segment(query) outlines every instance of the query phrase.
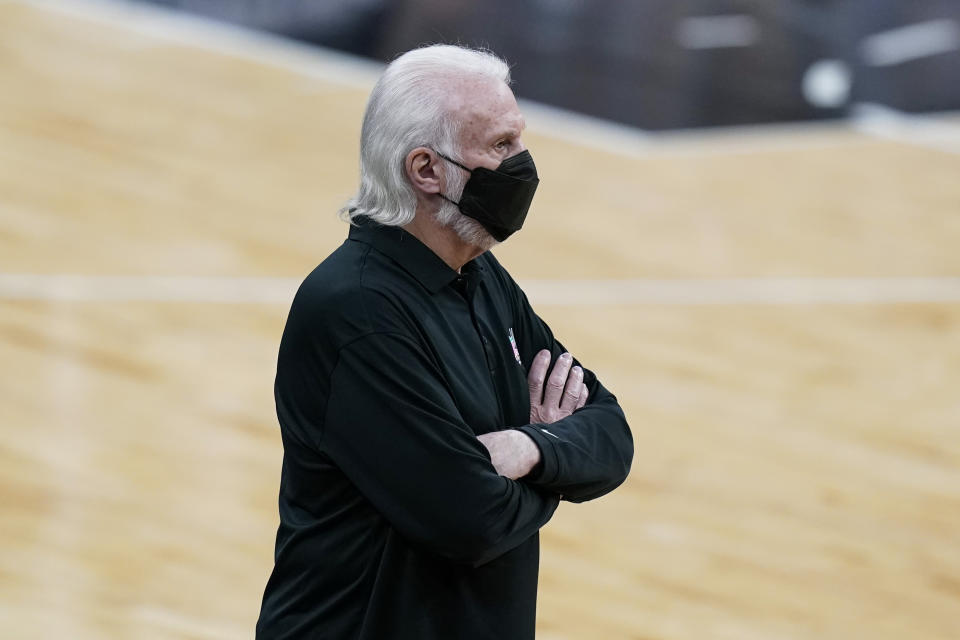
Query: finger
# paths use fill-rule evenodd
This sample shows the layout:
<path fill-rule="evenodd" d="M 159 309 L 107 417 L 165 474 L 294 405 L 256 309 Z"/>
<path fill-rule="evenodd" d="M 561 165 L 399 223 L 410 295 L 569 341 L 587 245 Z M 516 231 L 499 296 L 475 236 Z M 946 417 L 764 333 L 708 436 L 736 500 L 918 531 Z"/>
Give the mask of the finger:
<path fill-rule="evenodd" d="M 551 356 L 551 352 L 545 349 L 537 353 L 531 365 L 528 375 L 528 386 L 531 405 L 538 405 L 542 403 L 543 397 L 543 388 L 550 362 Z"/>
<path fill-rule="evenodd" d="M 568 414 L 574 411 L 582 391 L 583 370 L 578 366 L 574 366 L 569 373 L 561 400 L 560 405 L 560 409 Z"/>
<path fill-rule="evenodd" d="M 572 362 L 572 358 L 569 353 L 563 353 L 557 360 L 550 375 L 547 380 L 544 392 L 543 404 L 550 408 L 559 407 Z"/>
<path fill-rule="evenodd" d="M 577 404 L 576 409 L 582 408 L 586 403 L 588 398 L 589 390 L 586 384 L 584 382 L 581 386 L 581 390 Z"/>

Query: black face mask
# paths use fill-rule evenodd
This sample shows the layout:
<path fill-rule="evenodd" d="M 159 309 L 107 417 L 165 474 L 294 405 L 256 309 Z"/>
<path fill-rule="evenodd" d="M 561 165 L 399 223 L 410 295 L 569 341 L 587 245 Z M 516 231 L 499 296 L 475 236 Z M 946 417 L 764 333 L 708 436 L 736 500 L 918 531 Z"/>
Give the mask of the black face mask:
<path fill-rule="evenodd" d="M 528 151 L 524 151 L 504 160 L 495 171 L 481 166 L 472 170 L 444 155 L 437 152 L 444 159 L 471 173 L 458 202 L 454 202 L 442 194 L 438 195 L 458 206 L 463 214 L 477 221 L 495 238 L 501 242 L 522 227 L 539 181 L 534 162 Z"/>

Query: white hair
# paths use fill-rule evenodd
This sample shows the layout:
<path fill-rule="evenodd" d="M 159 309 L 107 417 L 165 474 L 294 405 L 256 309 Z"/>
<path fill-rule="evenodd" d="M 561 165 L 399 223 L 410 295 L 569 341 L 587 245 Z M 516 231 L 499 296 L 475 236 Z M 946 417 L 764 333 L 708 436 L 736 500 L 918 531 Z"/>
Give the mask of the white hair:
<path fill-rule="evenodd" d="M 373 88 L 366 107 L 361 134 L 360 159 L 360 185 L 357 193 L 340 211 L 341 217 L 351 220 L 358 216 L 365 216 L 383 225 L 401 226 L 413 221 L 416 208 L 416 195 L 406 175 L 405 160 L 410 151 L 422 145 L 459 160 L 460 120 L 453 111 L 449 97 L 449 81 L 453 78 L 475 75 L 510 84 L 510 72 L 507 63 L 490 52 L 449 45 L 433 45 L 406 52 L 391 63 Z M 479 224 L 462 215 L 454 204 L 445 203 L 438 212 L 438 220 L 451 226 L 466 240 L 465 234 L 474 240 L 473 244 L 488 244 L 490 237 Z M 448 197 L 458 200 L 468 176 L 461 168 L 454 171 L 446 170 Z"/>

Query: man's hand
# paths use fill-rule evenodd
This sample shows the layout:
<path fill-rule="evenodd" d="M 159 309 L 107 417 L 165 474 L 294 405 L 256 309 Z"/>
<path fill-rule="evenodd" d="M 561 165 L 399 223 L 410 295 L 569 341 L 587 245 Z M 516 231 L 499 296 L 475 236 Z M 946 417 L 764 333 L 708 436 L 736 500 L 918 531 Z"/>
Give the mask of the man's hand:
<path fill-rule="evenodd" d="M 568 353 L 561 354 L 547 379 L 547 373 L 551 358 L 551 352 L 545 349 L 537 354 L 531 366 L 528 376 L 528 384 L 530 399 L 530 423 L 542 423 L 549 424 L 566 417 L 586 404 L 588 392 L 587 388 L 583 383 L 583 370 L 578 366 L 571 367 L 574 358 Z M 544 391 L 544 381 L 547 387 Z"/>
<path fill-rule="evenodd" d="M 478 436 L 479 441 L 488 449 L 494 467 L 499 475 L 515 480 L 527 475 L 536 465 L 540 460 L 540 452 L 539 448 L 530 437 L 520 431 L 511 429 L 501 431 L 491 432 Z"/>
<path fill-rule="evenodd" d="M 528 375 L 528 385 L 530 396 L 530 423 L 549 424 L 568 416 L 586 404 L 588 391 L 583 382 L 583 371 L 579 366 L 571 367 L 573 359 L 568 352 L 560 355 L 548 379 L 547 374 L 552 353 L 543 349 L 535 358 Z M 527 475 L 540 462 L 540 450 L 533 440 L 521 431 L 509 429 L 477 436 L 490 454 L 492 463 L 498 474 L 515 480 Z"/>

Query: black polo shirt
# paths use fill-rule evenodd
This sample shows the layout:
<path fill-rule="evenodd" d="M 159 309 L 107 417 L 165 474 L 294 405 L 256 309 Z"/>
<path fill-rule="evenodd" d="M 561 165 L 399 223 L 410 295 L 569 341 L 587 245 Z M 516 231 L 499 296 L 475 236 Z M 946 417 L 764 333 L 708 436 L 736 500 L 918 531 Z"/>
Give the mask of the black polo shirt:
<path fill-rule="evenodd" d="M 534 637 L 540 527 L 550 519 L 560 500 L 583 501 L 608 492 L 625 480 L 633 454 L 632 438 L 617 400 L 585 369 L 591 400 L 570 417 L 549 425 L 530 425 L 526 372 L 536 352 L 549 347 L 555 358 L 564 351 L 513 280 L 489 252 L 455 272 L 425 245 L 403 230 L 366 221 L 350 228 L 349 239 L 306 278 L 292 304 L 279 351 L 275 396 L 284 449 L 274 570 L 266 587 L 257 632 L 257 638 L 412 640 L 528 639 Z M 531 475 L 517 482 L 498 475 L 477 435 L 506 428 L 520 428 L 541 448 L 542 461 Z"/>

